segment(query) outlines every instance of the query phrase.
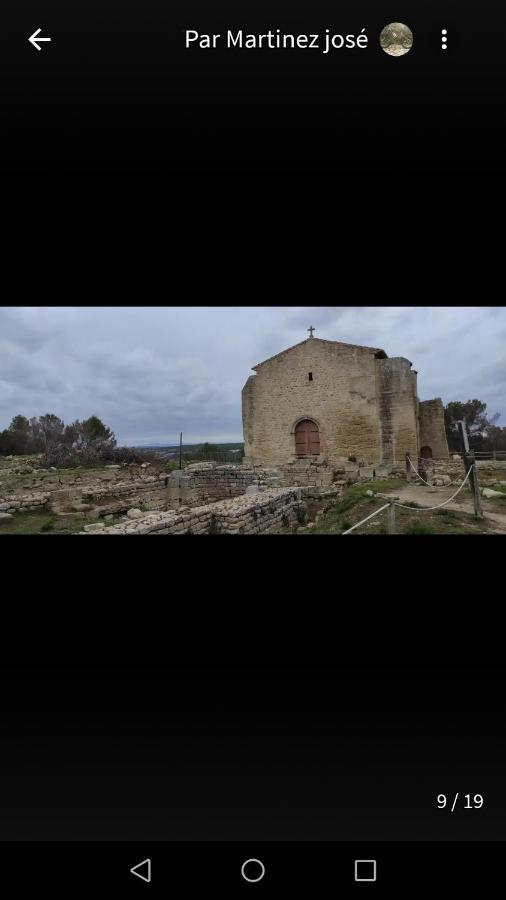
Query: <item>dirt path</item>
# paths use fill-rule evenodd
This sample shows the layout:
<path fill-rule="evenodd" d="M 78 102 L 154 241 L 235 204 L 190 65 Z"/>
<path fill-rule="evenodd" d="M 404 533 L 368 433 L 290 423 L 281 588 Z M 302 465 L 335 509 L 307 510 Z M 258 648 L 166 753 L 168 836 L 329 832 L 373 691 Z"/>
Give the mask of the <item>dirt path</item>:
<path fill-rule="evenodd" d="M 456 487 L 442 488 L 431 488 L 420 485 L 411 484 L 391 492 L 387 492 L 385 496 L 399 497 L 401 503 L 413 502 L 427 508 L 437 506 L 443 503 L 455 493 Z M 482 499 L 484 514 L 489 523 L 493 523 L 492 533 L 506 534 L 506 513 L 497 511 L 496 507 L 486 500 Z M 474 515 L 474 505 L 472 500 L 468 499 L 468 495 L 464 494 L 465 499 L 458 503 L 462 494 L 455 500 L 444 508 L 454 511 Z"/>

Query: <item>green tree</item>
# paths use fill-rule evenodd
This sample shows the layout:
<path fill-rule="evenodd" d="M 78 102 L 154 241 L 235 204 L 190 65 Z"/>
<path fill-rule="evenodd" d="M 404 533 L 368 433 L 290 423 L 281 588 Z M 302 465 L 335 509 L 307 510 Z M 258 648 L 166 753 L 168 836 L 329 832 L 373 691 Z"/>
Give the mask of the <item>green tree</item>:
<path fill-rule="evenodd" d="M 487 434 L 484 442 L 486 445 L 485 449 L 489 451 L 506 451 L 506 427 L 496 426 L 498 425 L 493 425 L 487 430 Z"/>
<path fill-rule="evenodd" d="M 13 453 L 12 446 L 12 433 L 6 429 L 0 433 L 0 455 L 10 455 Z"/>
<path fill-rule="evenodd" d="M 466 426 L 470 440 L 470 444 L 474 449 L 478 449 L 487 435 L 489 429 L 493 428 L 500 417 L 500 412 L 489 417 L 487 413 L 487 403 L 476 399 L 465 402 L 455 401 L 448 404 L 445 409 L 445 422 L 449 446 L 451 450 L 461 450 L 461 441 L 458 426 L 458 421 L 463 421 Z"/>
<path fill-rule="evenodd" d="M 63 433 L 63 437 L 62 442 L 66 448 L 71 449 L 75 446 L 78 440 L 79 436 L 79 427 L 80 423 L 78 421 L 66 426 Z"/>
<path fill-rule="evenodd" d="M 74 423 L 79 435 L 79 439 L 81 446 L 85 449 L 95 448 L 96 449 L 108 449 L 116 446 L 116 439 L 114 433 L 97 416 L 93 416 L 82 422 L 78 422 Z"/>
<path fill-rule="evenodd" d="M 25 454 L 30 452 L 31 435 L 30 434 L 30 424 L 28 419 L 21 415 L 17 415 L 13 419 L 9 427 L 12 437 L 12 453 L 17 454 Z"/>
<path fill-rule="evenodd" d="M 116 446 L 115 434 L 95 415 L 82 422 L 78 420 L 67 426 L 56 414 L 48 413 L 42 416 L 29 419 L 21 415 L 15 416 L 8 429 L 0 433 L 0 455 L 11 455 L 33 453 L 44 453 L 48 464 L 63 465 L 74 451 L 87 451 L 93 454 L 111 452 Z"/>

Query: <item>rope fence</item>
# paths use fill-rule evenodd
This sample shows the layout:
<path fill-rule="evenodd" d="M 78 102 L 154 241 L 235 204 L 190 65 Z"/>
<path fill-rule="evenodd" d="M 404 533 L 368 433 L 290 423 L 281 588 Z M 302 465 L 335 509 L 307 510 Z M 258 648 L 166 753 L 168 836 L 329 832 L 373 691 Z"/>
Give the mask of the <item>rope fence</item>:
<path fill-rule="evenodd" d="M 416 476 L 428 487 L 432 487 L 434 486 L 427 482 L 415 468 L 411 459 L 408 454 L 407 459 Z M 451 482 L 447 485 L 448 487 L 457 485 L 460 482 L 454 481 L 456 482 L 450 481 Z"/>
<path fill-rule="evenodd" d="M 417 513 L 428 512 L 432 512 L 441 509 L 449 504 L 461 493 L 472 474 L 475 467 L 473 464 L 469 469 L 463 481 L 459 486 L 457 491 L 449 498 L 442 503 L 434 507 L 416 507 L 404 505 L 397 500 L 393 500 L 386 504 L 345 532 L 344 531 L 343 536 L 350 534 L 363 525 L 388 509 L 392 511 L 392 507 L 398 507 L 402 509 Z"/>
<path fill-rule="evenodd" d="M 475 466 L 471 466 L 464 480 L 460 485 L 457 491 L 448 499 L 443 503 L 437 506 L 428 508 L 424 507 L 417 507 L 416 510 L 418 512 L 425 512 L 434 511 L 444 507 L 453 501 L 463 489 L 470 477 Z M 399 507 L 404 509 L 408 509 L 413 511 L 414 507 L 409 507 L 402 504 L 395 500 L 395 505 Z"/>
<path fill-rule="evenodd" d="M 343 533 L 343 536 L 350 534 L 362 525 L 381 513 L 390 507 L 392 503 L 387 503 L 382 507 L 360 522 L 356 525 L 351 528 L 347 531 Z"/>

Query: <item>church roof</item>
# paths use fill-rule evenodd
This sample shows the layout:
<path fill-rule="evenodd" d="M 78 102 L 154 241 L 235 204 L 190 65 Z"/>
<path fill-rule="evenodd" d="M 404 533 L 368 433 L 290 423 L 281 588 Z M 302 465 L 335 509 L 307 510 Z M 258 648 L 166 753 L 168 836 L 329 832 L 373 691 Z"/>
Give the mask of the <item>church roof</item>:
<path fill-rule="evenodd" d="M 262 362 L 253 367 L 253 370 L 256 371 L 265 364 L 272 361 L 305 344 L 312 343 L 329 344 L 345 348 L 366 351 L 378 356 L 380 358 L 386 359 L 389 357 L 384 350 L 380 348 L 374 348 L 368 347 L 336 341 L 330 341 L 312 337 L 305 340 L 291 347 L 286 349 Z"/>

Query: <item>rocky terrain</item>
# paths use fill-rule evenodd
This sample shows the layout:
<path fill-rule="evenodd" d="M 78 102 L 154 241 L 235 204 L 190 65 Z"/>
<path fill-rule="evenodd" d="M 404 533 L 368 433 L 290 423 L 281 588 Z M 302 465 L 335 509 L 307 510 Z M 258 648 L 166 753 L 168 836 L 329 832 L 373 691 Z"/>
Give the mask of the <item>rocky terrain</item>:
<path fill-rule="evenodd" d="M 298 461 L 279 469 L 210 463 L 188 464 L 181 472 L 161 457 L 141 463 L 110 464 L 92 468 L 59 469 L 44 467 L 42 457 L 0 457 L 0 534 L 197 534 L 340 533 L 364 517 L 380 488 L 389 495 L 393 492 L 413 508 L 435 505 L 449 499 L 463 476 L 462 459 L 426 462 L 421 473 L 430 485 L 424 485 L 415 475 L 407 483 L 405 467 L 386 470 L 348 461 L 332 469 L 322 461 Z M 486 521 L 478 526 L 474 519 L 471 495 L 468 488 L 445 510 L 431 514 L 399 511 L 402 529 L 409 534 L 413 521 L 420 521 L 420 530 L 432 533 L 506 533 L 506 463 L 479 463 L 479 475 Z M 374 520 L 364 528 L 364 533 L 380 533 L 385 523 Z"/>

